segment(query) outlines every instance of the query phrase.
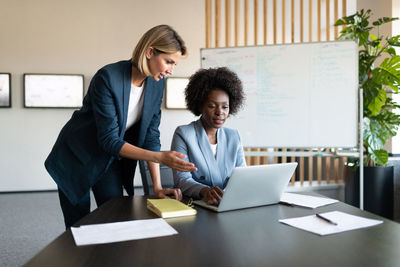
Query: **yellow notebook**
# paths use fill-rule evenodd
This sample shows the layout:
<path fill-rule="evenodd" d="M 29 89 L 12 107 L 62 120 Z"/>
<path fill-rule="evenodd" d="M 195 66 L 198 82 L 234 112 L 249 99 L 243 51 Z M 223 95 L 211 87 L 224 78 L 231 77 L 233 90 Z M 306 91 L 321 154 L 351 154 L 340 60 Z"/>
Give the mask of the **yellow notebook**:
<path fill-rule="evenodd" d="M 188 206 L 177 200 L 173 199 L 147 199 L 147 208 L 159 216 L 163 218 L 166 218 L 184 216 L 194 215 L 198 212 L 196 210 Z"/>

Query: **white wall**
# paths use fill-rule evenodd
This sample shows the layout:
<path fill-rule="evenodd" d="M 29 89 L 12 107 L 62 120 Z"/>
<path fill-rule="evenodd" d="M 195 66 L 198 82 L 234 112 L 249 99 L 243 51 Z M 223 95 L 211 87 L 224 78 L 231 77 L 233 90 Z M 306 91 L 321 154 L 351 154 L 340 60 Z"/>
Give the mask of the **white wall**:
<path fill-rule="evenodd" d="M 12 109 L 0 109 L 0 191 L 44 190 L 57 188 L 47 173 L 43 164 L 61 128 L 70 117 L 74 110 L 54 109 L 23 109 L 23 73 L 77 73 L 85 75 L 85 89 L 96 71 L 103 65 L 120 60 L 130 58 L 134 46 L 142 34 L 151 27 L 160 24 L 168 24 L 175 28 L 186 42 L 189 49 L 189 56 L 179 62 L 175 72 L 175 76 L 188 76 L 200 67 L 199 49 L 204 46 L 204 2 L 200 0 L 171 0 L 167 1 L 153 0 L 116 0 L 112 1 L 104 0 L 69 1 L 53 0 L 19 1 L 11 0 L 0 0 L 0 72 L 10 72 L 12 76 Z M 188 111 L 164 109 L 160 128 L 162 149 L 168 149 L 173 132 L 177 125 L 185 124 L 194 119 Z M 135 182 L 140 184 L 140 178 L 136 177 Z"/>

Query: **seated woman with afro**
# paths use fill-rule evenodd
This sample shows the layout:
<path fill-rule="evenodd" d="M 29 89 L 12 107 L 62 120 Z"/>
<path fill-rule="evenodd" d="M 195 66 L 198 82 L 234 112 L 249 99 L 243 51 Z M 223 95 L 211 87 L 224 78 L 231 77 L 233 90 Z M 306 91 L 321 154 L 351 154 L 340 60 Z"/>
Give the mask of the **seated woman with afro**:
<path fill-rule="evenodd" d="M 194 121 L 187 125 L 179 126 L 175 131 L 170 149 L 187 155 L 186 160 L 195 164 L 197 171 L 187 172 L 173 171 L 175 186 L 181 189 L 183 195 L 197 199 L 201 198 L 209 204 L 219 204 L 226 184 L 234 168 L 240 166 L 245 166 L 244 154 L 240 136 L 237 130 L 222 127 L 229 116 L 236 114 L 243 105 L 244 95 L 242 83 L 236 74 L 227 68 L 219 68 L 201 69 L 191 76 L 188 85 L 185 90 L 185 98 L 188 109 L 196 116 L 201 116 L 198 120 Z"/>

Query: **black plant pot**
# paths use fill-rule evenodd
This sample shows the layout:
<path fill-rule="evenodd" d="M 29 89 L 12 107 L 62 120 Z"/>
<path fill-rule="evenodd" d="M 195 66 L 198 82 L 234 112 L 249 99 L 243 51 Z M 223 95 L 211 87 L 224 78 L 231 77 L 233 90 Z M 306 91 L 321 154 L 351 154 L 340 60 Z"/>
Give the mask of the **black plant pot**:
<path fill-rule="evenodd" d="M 364 210 L 371 212 L 389 219 L 393 219 L 394 215 L 393 209 L 394 203 L 394 179 L 393 166 L 385 167 L 375 166 L 377 167 L 364 167 Z M 350 168 L 346 167 L 345 186 L 345 203 L 358 207 L 359 207 L 359 169 L 353 172 Z"/>

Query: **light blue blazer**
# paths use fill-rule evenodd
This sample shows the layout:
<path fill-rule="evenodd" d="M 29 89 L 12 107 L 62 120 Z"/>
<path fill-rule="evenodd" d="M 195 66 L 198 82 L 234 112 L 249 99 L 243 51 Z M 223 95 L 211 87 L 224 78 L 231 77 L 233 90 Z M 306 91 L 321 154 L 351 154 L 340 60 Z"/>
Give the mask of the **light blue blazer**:
<path fill-rule="evenodd" d="M 217 135 L 217 148 L 216 157 L 214 157 L 209 141 L 200 119 L 187 125 L 179 126 L 175 131 L 170 149 L 187 155 L 186 161 L 194 163 L 198 170 L 193 172 L 182 172 L 173 170 L 174 182 L 176 187 L 180 188 L 185 196 L 199 198 L 201 189 L 207 186 L 217 186 L 223 189 L 234 168 L 238 166 L 245 166 L 245 162 L 243 149 L 238 131 L 223 127 L 218 130 Z"/>

